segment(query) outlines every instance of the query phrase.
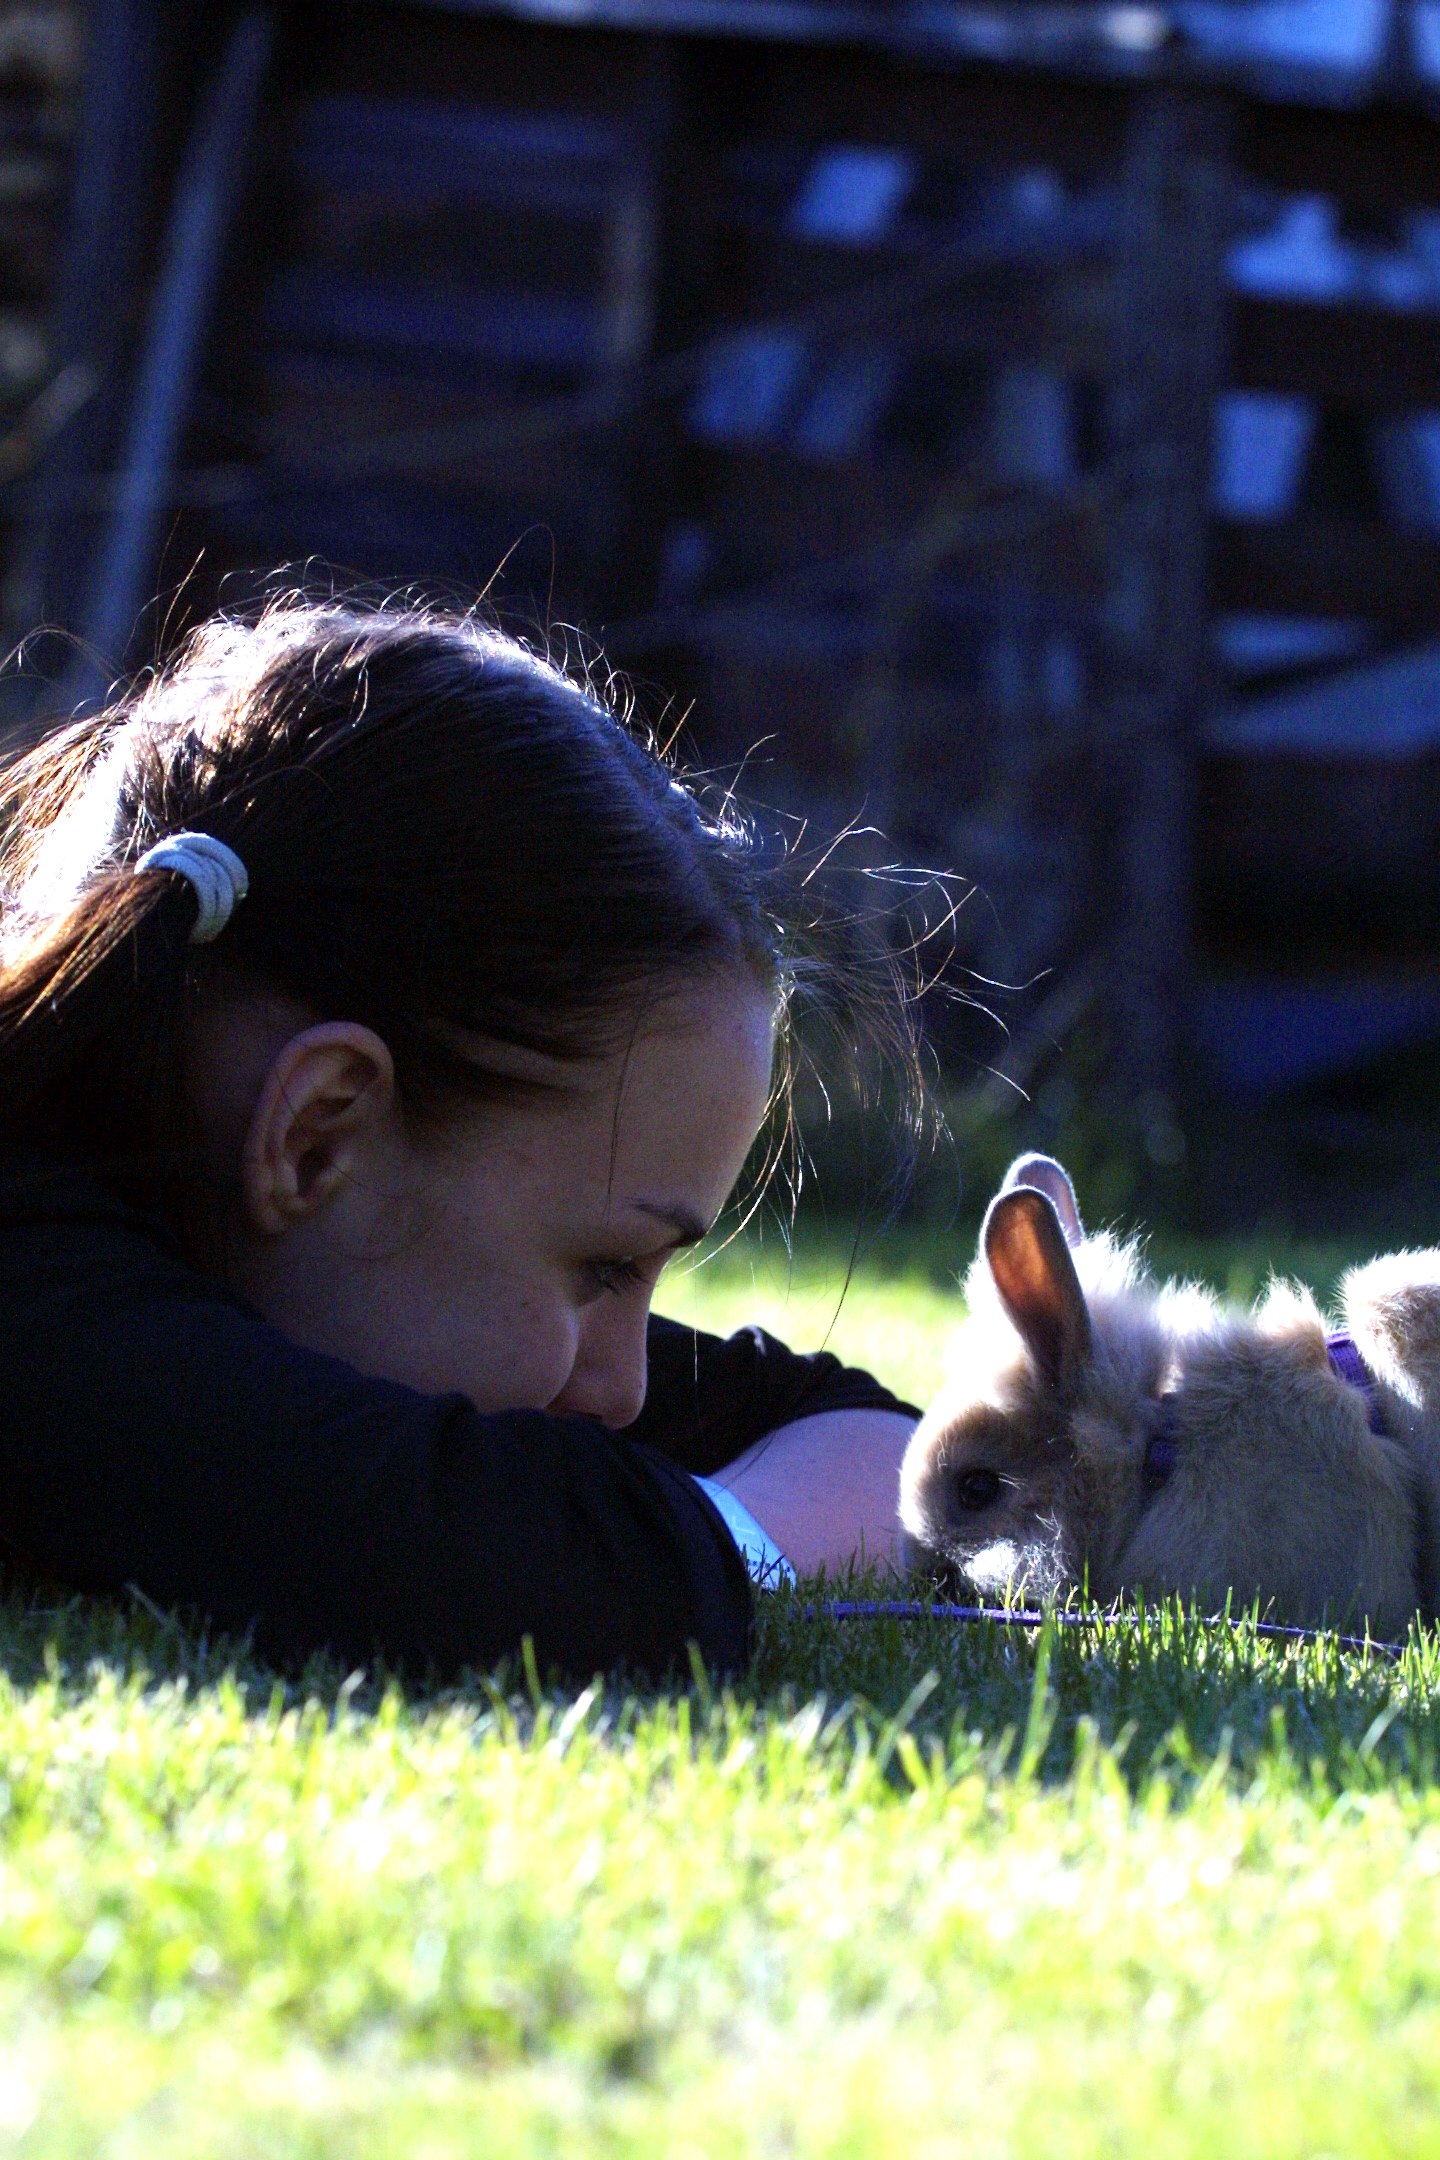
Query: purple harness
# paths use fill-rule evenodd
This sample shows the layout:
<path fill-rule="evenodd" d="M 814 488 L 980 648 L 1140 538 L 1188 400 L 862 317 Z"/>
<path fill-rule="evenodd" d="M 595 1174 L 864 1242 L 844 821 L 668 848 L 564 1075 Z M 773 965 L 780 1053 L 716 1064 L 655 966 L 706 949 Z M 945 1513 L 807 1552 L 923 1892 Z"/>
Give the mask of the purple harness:
<path fill-rule="evenodd" d="M 1385 1428 L 1375 1382 L 1348 1333 L 1336 1332 L 1327 1336 L 1326 1346 L 1332 1370 L 1347 1384 L 1359 1391 L 1365 1397 L 1370 1431 L 1383 1435 Z"/>
<path fill-rule="evenodd" d="M 1340 1380 L 1357 1391 L 1365 1398 L 1370 1431 L 1382 1435 L 1385 1429 L 1375 1381 L 1347 1332 L 1339 1331 L 1327 1335 L 1326 1346 L 1331 1369 Z M 1145 1446 L 1143 1477 L 1147 1495 L 1161 1490 L 1174 1470 L 1178 1455 L 1177 1414 L 1178 1396 L 1173 1393 L 1159 1397 L 1157 1428 Z"/>

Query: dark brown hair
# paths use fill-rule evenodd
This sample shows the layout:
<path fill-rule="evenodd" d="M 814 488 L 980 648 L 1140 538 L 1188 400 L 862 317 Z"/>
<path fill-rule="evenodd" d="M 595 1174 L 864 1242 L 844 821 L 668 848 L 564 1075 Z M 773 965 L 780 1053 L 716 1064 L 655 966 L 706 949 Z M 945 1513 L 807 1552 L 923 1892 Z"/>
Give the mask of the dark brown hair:
<path fill-rule="evenodd" d="M 793 986 L 818 964 L 806 942 L 819 920 L 787 848 L 762 841 L 724 798 L 709 806 L 605 695 L 475 619 L 395 604 L 374 610 L 290 598 L 251 623 L 221 617 L 195 631 L 176 660 L 108 708 L 52 737 L 4 778 L 11 819 L 0 867 L 0 1144 L 85 1160 L 113 1180 L 170 1165 L 169 1206 L 191 1202 L 196 1137 L 187 1119 L 184 1060 L 195 1003 L 219 969 L 274 987 L 321 1016 L 366 1023 L 392 1048 L 401 1103 L 416 1120 L 443 1120 L 461 1102 L 511 1096 L 519 1086 L 495 1045 L 569 1062 L 613 1053 L 647 1003 L 699 978 L 747 973 L 774 1001 L 782 1033 L 781 1092 L 791 1073 L 786 1025 Z M 214 946 L 189 944 L 197 904 L 190 886 L 166 870 L 136 876 L 135 861 L 162 836 L 199 829 L 235 848 L 248 869 L 249 893 Z M 901 1063 L 918 1076 L 917 1045 L 903 998 L 891 999 L 888 1023 Z"/>

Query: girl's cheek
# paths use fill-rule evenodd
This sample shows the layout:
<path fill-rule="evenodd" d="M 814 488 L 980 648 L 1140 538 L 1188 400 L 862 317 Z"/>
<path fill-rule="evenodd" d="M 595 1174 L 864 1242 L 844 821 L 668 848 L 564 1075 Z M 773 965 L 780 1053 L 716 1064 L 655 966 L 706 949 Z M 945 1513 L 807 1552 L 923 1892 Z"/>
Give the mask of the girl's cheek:
<path fill-rule="evenodd" d="M 579 1327 L 574 1313 L 560 1296 L 542 1299 L 531 1296 L 509 1317 L 495 1345 L 495 1366 L 505 1371 L 504 1402 L 493 1405 L 498 1408 L 545 1408 L 566 1388 L 578 1355 Z"/>
<path fill-rule="evenodd" d="M 566 1273 L 527 1256 L 497 1261 L 493 1253 L 458 1243 L 429 1259 L 423 1279 L 402 1302 L 426 1342 L 426 1372 L 419 1382 L 428 1393 L 453 1388 L 469 1396 L 482 1413 L 545 1408 L 565 1387 L 576 1362 L 581 1332 L 573 1285 Z"/>

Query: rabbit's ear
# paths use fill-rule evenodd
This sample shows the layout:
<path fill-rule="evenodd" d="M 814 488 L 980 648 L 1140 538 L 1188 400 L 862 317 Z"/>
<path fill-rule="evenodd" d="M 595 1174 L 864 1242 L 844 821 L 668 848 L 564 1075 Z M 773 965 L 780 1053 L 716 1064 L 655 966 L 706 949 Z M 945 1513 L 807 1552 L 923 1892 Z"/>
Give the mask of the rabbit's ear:
<path fill-rule="evenodd" d="M 1001 1193 L 990 1206 L 982 1231 L 981 1246 L 1005 1309 L 1047 1382 L 1062 1393 L 1071 1386 L 1091 1353 L 1092 1335 L 1089 1312 L 1057 1211 L 1049 1197 L 1038 1189 L 1022 1186 Z"/>
<path fill-rule="evenodd" d="M 1043 1154 L 1031 1153 L 1017 1158 L 1006 1173 L 1001 1189 L 1002 1193 L 1021 1187 L 1033 1188 L 1043 1193 L 1052 1202 L 1068 1244 L 1073 1246 L 1083 1241 L 1084 1233 L 1075 1192 L 1069 1176 L 1059 1162 Z"/>

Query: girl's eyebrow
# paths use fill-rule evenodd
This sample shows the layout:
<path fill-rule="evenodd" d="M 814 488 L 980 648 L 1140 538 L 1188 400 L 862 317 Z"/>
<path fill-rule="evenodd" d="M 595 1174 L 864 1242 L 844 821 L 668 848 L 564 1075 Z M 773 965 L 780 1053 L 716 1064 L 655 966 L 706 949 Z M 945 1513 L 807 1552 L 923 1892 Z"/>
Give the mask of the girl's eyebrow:
<path fill-rule="evenodd" d="M 635 1210 L 664 1223 L 675 1231 L 677 1244 L 691 1245 L 701 1242 L 710 1227 L 691 1211 L 681 1206 L 657 1203 L 640 1200 L 632 1203 Z"/>

